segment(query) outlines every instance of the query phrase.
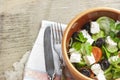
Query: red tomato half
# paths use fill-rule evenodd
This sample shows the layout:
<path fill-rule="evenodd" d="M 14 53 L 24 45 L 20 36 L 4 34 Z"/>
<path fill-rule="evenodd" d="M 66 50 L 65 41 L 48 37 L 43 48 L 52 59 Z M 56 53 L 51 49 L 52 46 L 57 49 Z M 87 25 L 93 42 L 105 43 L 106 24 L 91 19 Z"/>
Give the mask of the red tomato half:
<path fill-rule="evenodd" d="M 100 61 L 100 60 L 102 56 L 102 52 L 100 48 L 95 46 L 93 47 L 92 48 L 92 52 L 96 61 L 96 62 Z"/>

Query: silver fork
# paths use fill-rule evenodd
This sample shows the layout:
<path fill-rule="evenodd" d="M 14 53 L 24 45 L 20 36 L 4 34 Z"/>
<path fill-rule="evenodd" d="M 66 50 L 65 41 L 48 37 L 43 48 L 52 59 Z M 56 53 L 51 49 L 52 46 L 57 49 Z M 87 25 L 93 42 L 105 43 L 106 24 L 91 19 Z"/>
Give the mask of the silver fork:
<path fill-rule="evenodd" d="M 63 63 L 62 52 L 61 45 L 63 33 L 63 29 L 62 28 L 61 23 L 55 23 L 57 24 L 53 24 L 51 28 L 52 33 L 53 37 L 52 35 L 53 43 L 53 48 L 57 54 L 61 63 L 60 66 L 62 69 L 63 67 Z"/>

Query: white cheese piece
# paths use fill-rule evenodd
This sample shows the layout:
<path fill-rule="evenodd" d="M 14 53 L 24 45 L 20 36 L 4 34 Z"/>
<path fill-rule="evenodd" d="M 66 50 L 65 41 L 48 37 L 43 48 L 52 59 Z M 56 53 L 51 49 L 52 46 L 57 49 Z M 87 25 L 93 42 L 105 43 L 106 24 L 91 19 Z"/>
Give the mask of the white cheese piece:
<path fill-rule="evenodd" d="M 110 63 L 113 62 L 117 61 L 119 57 L 120 56 L 111 56 L 108 60 Z"/>
<path fill-rule="evenodd" d="M 87 65 L 91 65 L 91 64 L 95 63 L 95 59 L 92 53 L 90 54 L 92 55 L 88 55 L 84 56 L 84 59 L 87 64 Z"/>
<path fill-rule="evenodd" d="M 95 77 L 99 80 L 106 80 L 105 75 L 102 73 L 100 73 Z"/>
<path fill-rule="evenodd" d="M 91 66 L 91 69 L 94 74 L 97 75 L 100 73 L 103 73 L 104 74 L 103 70 L 101 68 L 100 64 L 95 64 Z"/>
<path fill-rule="evenodd" d="M 86 41 L 89 42 L 92 46 L 92 43 L 95 41 L 91 38 Z"/>
<path fill-rule="evenodd" d="M 85 30 L 81 30 L 82 33 L 85 38 L 90 39 L 91 37 L 87 31 Z"/>
<path fill-rule="evenodd" d="M 95 74 L 97 79 L 100 80 L 106 80 L 104 73 L 104 72 L 101 68 L 100 64 L 95 64 L 91 66 L 91 69 L 94 74 Z"/>
<path fill-rule="evenodd" d="M 71 52 L 75 52 L 76 50 L 74 48 L 70 48 L 69 50 L 70 54 Z"/>
<path fill-rule="evenodd" d="M 95 34 L 100 32 L 99 24 L 96 22 L 91 22 L 91 26 L 90 30 L 92 34 Z"/>
<path fill-rule="evenodd" d="M 94 41 L 86 30 L 81 30 L 82 33 L 85 38 L 87 38 L 87 43 L 88 41 L 91 45 Z"/>
<path fill-rule="evenodd" d="M 111 46 L 117 46 L 117 43 L 114 42 L 110 37 L 111 36 L 107 36 L 106 41 L 107 44 Z"/>
<path fill-rule="evenodd" d="M 80 53 L 71 53 L 70 60 L 70 62 L 75 63 L 77 63 L 81 61 L 82 59 Z"/>

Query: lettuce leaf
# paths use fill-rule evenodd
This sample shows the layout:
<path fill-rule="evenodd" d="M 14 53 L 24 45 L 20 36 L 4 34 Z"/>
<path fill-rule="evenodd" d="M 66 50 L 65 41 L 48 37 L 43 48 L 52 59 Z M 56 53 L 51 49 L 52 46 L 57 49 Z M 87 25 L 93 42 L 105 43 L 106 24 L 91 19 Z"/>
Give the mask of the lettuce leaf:
<path fill-rule="evenodd" d="M 102 17 L 101 17 L 97 19 L 97 23 L 99 24 L 100 28 L 100 29 L 104 30 L 107 35 L 108 35 L 111 30 L 115 29 L 115 20 L 114 20 L 111 18 L 104 16 Z"/>
<path fill-rule="evenodd" d="M 111 54 L 112 53 L 108 52 L 105 46 L 102 46 L 103 51 L 104 49 L 105 55 L 107 58 L 108 60 L 109 58 Z"/>
<path fill-rule="evenodd" d="M 86 42 L 87 43 L 83 43 L 81 46 L 81 49 L 80 50 L 83 55 L 91 55 L 92 49 L 92 45 L 91 47 L 90 43 Z"/>
<path fill-rule="evenodd" d="M 119 57 L 116 61 L 112 61 L 111 64 L 113 66 L 112 71 L 113 75 L 113 79 L 115 79 L 120 78 L 120 59 Z"/>
<path fill-rule="evenodd" d="M 86 39 L 81 31 L 78 35 L 78 37 L 76 39 L 81 42 L 83 43 L 87 41 L 87 37 Z"/>
<path fill-rule="evenodd" d="M 79 42 L 75 42 L 72 44 L 72 48 L 76 49 L 77 51 L 80 50 L 81 47 L 81 43 Z"/>

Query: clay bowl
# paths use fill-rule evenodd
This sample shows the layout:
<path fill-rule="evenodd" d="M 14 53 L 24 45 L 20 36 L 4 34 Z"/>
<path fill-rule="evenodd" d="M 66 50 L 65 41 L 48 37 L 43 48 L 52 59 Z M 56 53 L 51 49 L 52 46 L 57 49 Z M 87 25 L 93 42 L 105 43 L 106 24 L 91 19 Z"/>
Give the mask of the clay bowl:
<path fill-rule="evenodd" d="M 80 13 L 81 14 L 79 14 L 74 18 L 70 21 L 66 29 L 65 30 L 63 37 L 62 44 L 62 48 L 63 56 L 65 63 L 73 77 L 76 79 L 74 80 L 92 80 L 92 79 L 86 76 L 85 76 L 78 71 L 72 64 L 69 59 L 68 52 L 69 47 L 68 47 L 70 39 L 73 33 L 76 32 L 82 28 L 84 24 L 90 21 L 96 20 L 98 18 L 102 16 L 105 16 L 113 18 L 115 20 L 119 20 L 120 22 L 120 11 L 116 9 L 105 7 L 99 7 L 97 8 L 93 8 Z"/>

